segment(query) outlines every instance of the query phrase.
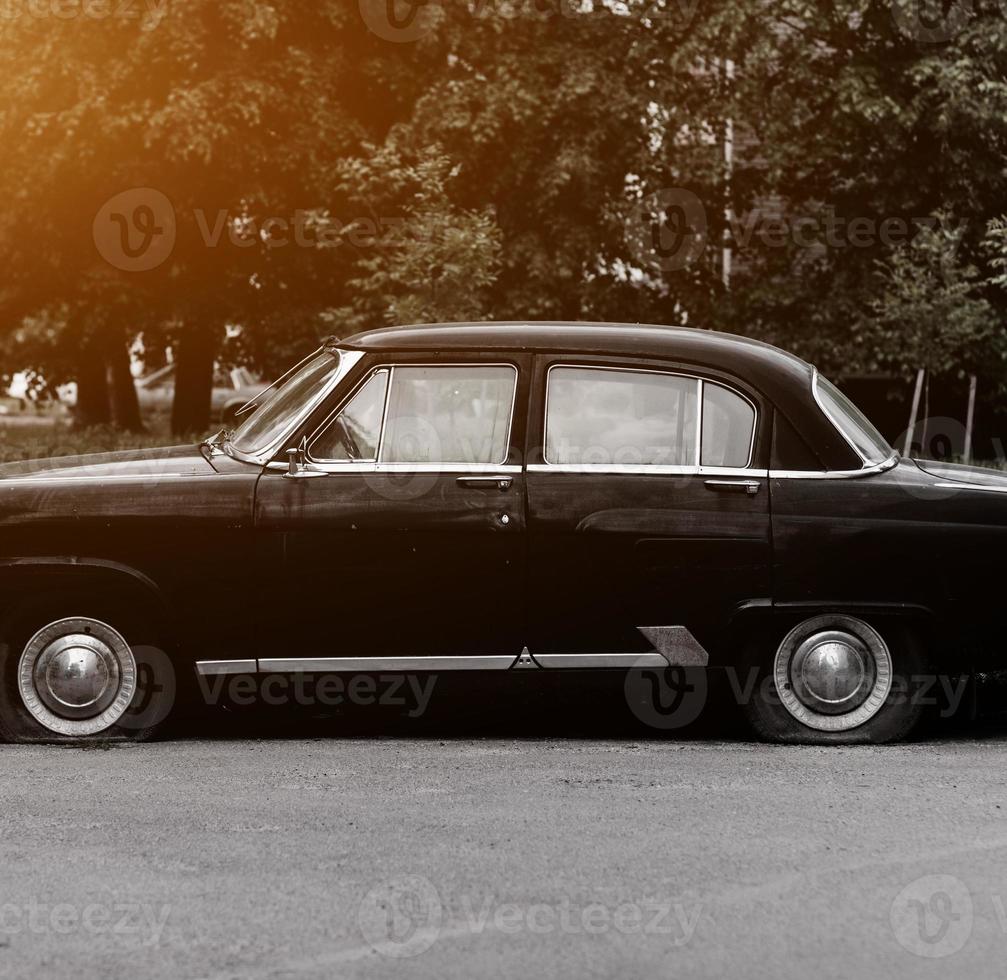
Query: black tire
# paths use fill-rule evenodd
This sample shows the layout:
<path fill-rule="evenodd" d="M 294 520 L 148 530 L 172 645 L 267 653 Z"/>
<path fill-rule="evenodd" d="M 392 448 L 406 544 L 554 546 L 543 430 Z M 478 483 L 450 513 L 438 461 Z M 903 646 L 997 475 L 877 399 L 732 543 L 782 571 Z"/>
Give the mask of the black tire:
<path fill-rule="evenodd" d="M 777 743 L 825 745 L 874 744 L 897 742 L 909 736 L 919 720 L 931 689 L 929 665 L 923 647 L 914 631 L 903 623 L 878 621 L 865 624 L 882 638 L 891 658 L 891 687 L 883 702 L 872 716 L 854 727 L 838 731 L 823 731 L 802 722 L 785 705 L 779 693 L 774 675 L 777 652 L 790 634 L 790 629 L 775 632 L 775 639 L 761 642 L 749 652 L 748 663 L 757 667 L 757 679 L 742 707 L 748 723 L 761 739 Z"/>
<path fill-rule="evenodd" d="M 174 666 L 163 645 L 157 627 L 139 610 L 131 610 L 127 603 L 114 604 L 95 596 L 53 595 L 16 610 L 0 627 L 0 739 L 14 743 L 72 744 L 145 741 L 161 736 L 167 729 L 178 694 Z M 85 734 L 64 733 L 52 730 L 44 724 L 28 709 L 19 689 L 18 676 L 20 662 L 27 644 L 44 627 L 67 619 L 85 619 L 109 625 L 126 643 L 135 664 L 135 691 L 124 711 L 114 723 L 97 732 Z"/>

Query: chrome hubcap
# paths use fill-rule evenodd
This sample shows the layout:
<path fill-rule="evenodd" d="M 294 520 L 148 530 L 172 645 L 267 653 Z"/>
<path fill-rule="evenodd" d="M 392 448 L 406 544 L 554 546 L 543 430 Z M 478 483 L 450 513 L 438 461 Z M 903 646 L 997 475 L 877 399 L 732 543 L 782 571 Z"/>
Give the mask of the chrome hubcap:
<path fill-rule="evenodd" d="M 20 660 L 18 676 L 20 695 L 25 706 L 35 719 L 49 730 L 63 735 L 82 736 L 97 734 L 113 725 L 127 709 L 136 689 L 136 667 L 132 652 L 120 634 L 106 624 L 94 619 L 78 617 L 56 621 L 38 631 L 28 642 Z"/>
<path fill-rule="evenodd" d="M 825 731 L 845 731 L 863 724 L 878 712 L 890 692 L 892 676 L 891 657 L 885 642 L 872 627 L 855 617 L 831 615 L 808 619 L 789 633 L 778 649 L 774 666 L 774 679 L 781 702 L 790 714 L 809 727 Z"/>

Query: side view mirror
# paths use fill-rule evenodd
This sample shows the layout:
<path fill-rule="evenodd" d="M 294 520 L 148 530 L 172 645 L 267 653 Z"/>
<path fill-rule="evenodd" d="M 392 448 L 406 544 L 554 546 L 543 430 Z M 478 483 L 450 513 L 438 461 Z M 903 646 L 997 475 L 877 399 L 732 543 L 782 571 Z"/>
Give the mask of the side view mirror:
<path fill-rule="evenodd" d="M 303 437 L 298 448 L 287 449 L 288 463 L 288 470 L 284 475 L 284 479 L 302 479 L 326 476 L 325 471 L 311 467 L 307 462 L 306 437 Z"/>

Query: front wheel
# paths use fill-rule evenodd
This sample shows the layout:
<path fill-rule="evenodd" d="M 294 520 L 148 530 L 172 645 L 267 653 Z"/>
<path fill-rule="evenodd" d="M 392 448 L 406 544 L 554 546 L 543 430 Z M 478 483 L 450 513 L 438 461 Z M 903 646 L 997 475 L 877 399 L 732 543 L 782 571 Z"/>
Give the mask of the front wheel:
<path fill-rule="evenodd" d="M 46 615 L 27 616 L 6 628 L 0 648 L 0 733 L 9 742 L 137 741 L 151 738 L 162 728 L 175 701 L 174 671 L 168 656 L 155 644 L 138 642 L 144 633 L 124 615 L 76 615 L 54 618 L 51 610 Z"/>
<path fill-rule="evenodd" d="M 762 738 L 777 742 L 825 744 L 883 743 L 906 738 L 919 719 L 924 701 L 917 690 L 924 680 L 925 660 L 918 643 L 906 627 L 893 624 L 882 632 L 859 618 L 839 613 L 810 617 L 792 628 L 773 651 L 757 651 L 760 677 L 744 707 L 749 723 Z"/>

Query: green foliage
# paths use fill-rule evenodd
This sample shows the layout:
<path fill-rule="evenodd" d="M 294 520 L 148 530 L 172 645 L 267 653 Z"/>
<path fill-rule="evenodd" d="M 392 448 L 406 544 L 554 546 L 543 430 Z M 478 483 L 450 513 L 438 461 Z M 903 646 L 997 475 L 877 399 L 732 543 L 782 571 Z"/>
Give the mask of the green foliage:
<path fill-rule="evenodd" d="M 963 229 L 955 229 L 947 213 L 936 215 L 934 225 L 922 227 L 912 241 L 894 250 L 888 260 L 878 265 L 883 292 L 872 301 L 873 318 L 866 322 L 865 335 L 872 349 L 884 352 L 879 364 L 909 377 L 921 366 L 934 377 L 951 372 L 959 377 L 989 367 L 991 358 L 1003 363 L 1007 350 L 995 310 L 985 297 L 978 267 L 970 263 L 962 263 L 958 254 Z"/>
<path fill-rule="evenodd" d="M 374 150 L 370 157 L 349 159 L 342 167 L 341 190 L 368 212 L 343 229 L 342 240 L 357 247 L 356 273 L 347 285 L 352 298 L 348 305 L 332 312 L 333 327 L 347 334 L 386 324 L 477 320 L 486 318 L 487 292 L 498 276 L 503 239 L 489 208 L 477 211 L 460 208 L 449 199 L 448 190 L 454 175 L 451 160 L 437 148 L 428 148 L 409 164 L 393 145 Z"/>

